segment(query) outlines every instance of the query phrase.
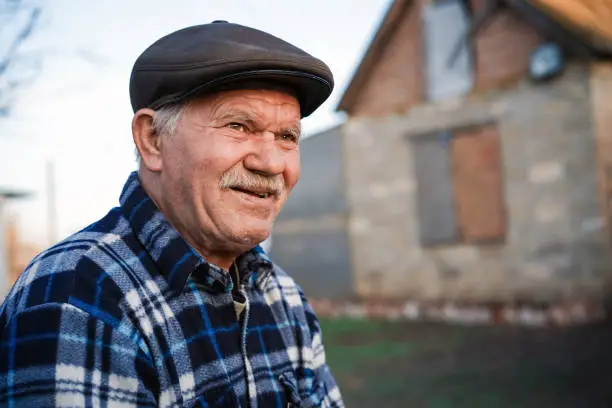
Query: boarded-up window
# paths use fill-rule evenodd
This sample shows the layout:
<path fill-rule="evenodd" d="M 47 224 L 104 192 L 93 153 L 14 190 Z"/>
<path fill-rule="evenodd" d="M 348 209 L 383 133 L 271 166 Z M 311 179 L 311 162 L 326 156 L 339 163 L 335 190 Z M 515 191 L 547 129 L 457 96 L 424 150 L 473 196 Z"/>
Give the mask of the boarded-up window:
<path fill-rule="evenodd" d="M 464 242 L 482 242 L 497 241 L 505 235 L 506 224 L 504 200 L 499 139 L 496 128 L 492 125 L 483 127 L 463 130 L 455 132 L 452 145 L 452 162 L 453 184 L 455 188 L 455 202 L 460 233 Z"/>
<path fill-rule="evenodd" d="M 506 215 L 504 199 L 499 136 L 494 125 L 488 125 L 434 134 L 412 139 L 417 187 L 417 204 L 419 220 L 421 245 L 432 245 L 462 243 L 493 243 L 503 241 L 506 231 Z"/>
<path fill-rule="evenodd" d="M 449 145 L 452 135 L 446 131 L 441 133 L 414 139 L 413 147 L 418 194 L 417 199 L 417 206 L 420 223 L 420 240 L 423 245 L 432 245 L 456 242 L 457 238 L 457 222 L 455 218 L 453 199 L 454 194 L 451 176 L 451 156 L 449 152 Z"/>

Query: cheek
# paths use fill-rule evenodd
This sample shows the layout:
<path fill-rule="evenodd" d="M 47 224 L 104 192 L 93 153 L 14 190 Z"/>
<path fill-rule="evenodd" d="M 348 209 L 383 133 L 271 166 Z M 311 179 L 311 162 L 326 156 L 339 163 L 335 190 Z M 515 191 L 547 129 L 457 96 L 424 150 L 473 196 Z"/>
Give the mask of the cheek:
<path fill-rule="evenodd" d="M 218 188 L 221 178 L 231 169 L 241 162 L 245 154 L 241 149 L 237 146 L 220 141 L 216 143 L 211 143 L 205 146 L 199 146 L 189 153 L 191 157 L 189 163 L 184 163 L 184 165 L 191 166 L 191 170 L 186 169 L 191 173 L 195 183 L 199 184 L 205 189 L 207 194 L 215 194 L 219 192 Z"/>
<path fill-rule="evenodd" d="M 193 137 L 186 141 L 182 147 L 181 156 L 179 159 L 182 163 L 181 164 L 187 172 L 193 173 L 194 176 L 199 177 L 216 174 L 223 167 L 224 157 L 227 157 L 227 153 L 224 150 L 224 146 L 213 138 L 212 135 L 205 134 L 199 139 Z"/>
<path fill-rule="evenodd" d="M 186 182 L 189 177 L 189 173 L 192 172 L 196 165 L 199 152 L 190 145 L 189 135 L 178 133 L 172 136 L 169 136 L 165 143 L 163 151 L 164 159 L 164 170 L 171 173 L 176 182 Z"/>
<path fill-rule="evenodd" d="M 287 187 L 287 193 L 291 191 L 299 179 L 301 170 L 300 165 L 300 157 L 298 152 L 288 158 L 287 163 L 284 174 L 286 189 Z"/>
<path fill-rule="evenodd" d="M 168 149 L 167 153 L 168 155 L 164 173 L 171 184 L 168 187 L 178 192 L 181 198 L 181 202 L 177 205 L 193 205 L 194 200 L 196 203 L 201 201 L 200 196 L 203 194 L 209 194 L 207 186 L 211 184 L 209 172 L 205 171 L 211 166 L 207 163 L 209 161 L 205 153 L 196 146 L 191 146 L 187 143 L 181 143 L 177 140 L 172 149 Z"/>

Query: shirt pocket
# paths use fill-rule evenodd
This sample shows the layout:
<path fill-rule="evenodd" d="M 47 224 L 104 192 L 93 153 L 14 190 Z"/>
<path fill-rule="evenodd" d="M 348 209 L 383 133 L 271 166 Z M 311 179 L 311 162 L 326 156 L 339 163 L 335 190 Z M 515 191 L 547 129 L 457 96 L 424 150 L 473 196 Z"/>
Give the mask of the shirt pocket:
<path fill-rule="evenodd" d="M 284 373 L 279 376 L 279 381 L 283 387 L 286 395 L 288 403 L 287 408 L 314 408 L 321 407 L 325 397 L 326 393 L 325 385 L 319 382 L 315 374 L 312 370 L 304 369 L 304 374 L 299 381 L 292 370 Z"/>

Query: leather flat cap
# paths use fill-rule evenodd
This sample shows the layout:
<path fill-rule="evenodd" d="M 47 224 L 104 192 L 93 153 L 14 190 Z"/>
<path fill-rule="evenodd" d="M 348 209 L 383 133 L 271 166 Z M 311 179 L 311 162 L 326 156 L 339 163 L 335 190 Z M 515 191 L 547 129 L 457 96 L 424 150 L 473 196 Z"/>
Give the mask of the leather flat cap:
<path fill-rule="evenodd" d="M 268 33 L 248 27 L 223 21 L 216 21 L 212 23 L 185 28 L 162 37 L 145 50 L 137 59 L 132 70 L 130 82 L 130 98 L 134 112 L 145 107 L 156 109 L 168 104 L 177 103 L 241 81 L 271 82 L 293 90 L 300 104 L 302 118 L 310 115 L 330 96 L 334 85 L 332 72 L 325 63 L 293 45 Z"/>

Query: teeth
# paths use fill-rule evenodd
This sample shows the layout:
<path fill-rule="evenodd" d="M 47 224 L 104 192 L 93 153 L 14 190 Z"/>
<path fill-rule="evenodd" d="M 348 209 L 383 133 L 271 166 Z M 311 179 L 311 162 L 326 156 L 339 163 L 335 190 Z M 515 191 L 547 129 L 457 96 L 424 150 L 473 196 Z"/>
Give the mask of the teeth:
<path fill-rule="evenodd" d="M 238 191 L 256 196 L 259 198 L 266 198 L 270 196 L 271 194 L 272 193 L 265 192 L 261 193 L 250 191 L 250 190 L 237 187 L 231 189 Z"/>

